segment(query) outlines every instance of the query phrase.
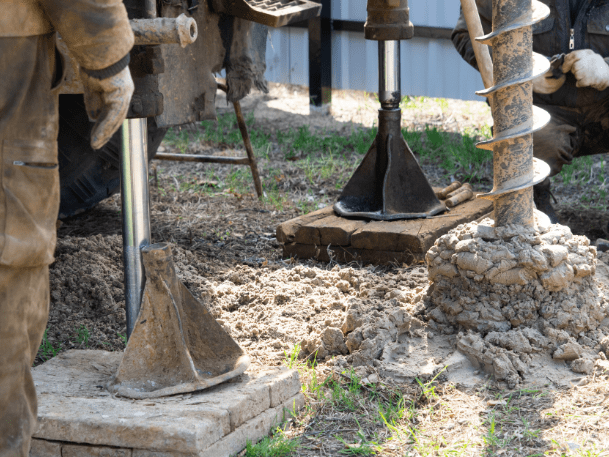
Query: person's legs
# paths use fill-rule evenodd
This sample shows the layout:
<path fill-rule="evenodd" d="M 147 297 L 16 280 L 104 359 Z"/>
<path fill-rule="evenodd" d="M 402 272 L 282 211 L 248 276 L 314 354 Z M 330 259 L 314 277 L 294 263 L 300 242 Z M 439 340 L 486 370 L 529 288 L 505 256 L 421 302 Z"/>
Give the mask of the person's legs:
<path fill-rule="evenodd" d="M 581 109 L 581 128 L 582 132 L 580 144 L 574 148 L 574 156 L 577 157 L 589 155 L 603 154 L 609 152 L 609 99 Z"/>
<path fill-rule="evenodd" d="M 52 89 L 54 78 L 54 35 L 0 39 L 0 169 L 0 348 L 0 457 L 27 457 L 29 453 L 30 439 L 36 425 L 37 411 L 36 393 L 30 370 L 43 336 L 48 314 L 49 298 L 48 265 L 52 262 L 55 243 L 55 227 L 59 201 L 59 183 L 57 161 L 57 95 Z"/>
<path fill-rule="evenodd" d="M 533 134 L 534 152 L 534 157 L 542 160 L 550 166 L 550 176 L 554 176 L 560 172 L 563 166 L 572 162 L 574 155 L 574 150 L 581 141 L 581 130 L 577 125 L 579 114 L 577 110 L 566 109 L 552 106 L 539 106 L 549 112 L 552 117 L 548 125 Z M 534 187 L 534 199 L 537 209 L 548 215 L 552 223 L 558 223 L 558 218 L 551 204 L 553 197 L 550 191 L 550 182 L 549 178 Z"/>
<path fill-rule="evenodd" d="M 0 267 L 0 348 L 0 416 L 0 457 L 25 457 L 29 455 L 30 437 L 35 430 L 37 414 L 36 394 L 30 368 L 33 362 L 42 339 L 48 316 L 49 289 L 48 266 L 34 268 L 20 269 Z"/>

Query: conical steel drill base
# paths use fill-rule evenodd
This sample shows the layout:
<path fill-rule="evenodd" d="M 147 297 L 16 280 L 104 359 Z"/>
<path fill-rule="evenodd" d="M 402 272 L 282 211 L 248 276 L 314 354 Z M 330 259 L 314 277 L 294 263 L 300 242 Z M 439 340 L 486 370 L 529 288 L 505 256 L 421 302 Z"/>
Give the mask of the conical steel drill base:
<path fill-rule="evenodd" d="M 402 137 L 400 124 L 401 110 L 379 110 L 379 131 L 374 143 L 347 184 L 333 209 L 341 216 L 366 218 L 376 220 L 393 220 L 431 217 L 447 209 L 437 198 L 412 152 Z"/>
<path fill-rule="evenodd" d="M 145 247 L 142 252 L 146 275 L 146 284 L 140 312 L 115 378 L 108 384 L 108 390 L 121 396 L 137 399 L 160 397 L 205 389 L 240 375 L 249 367 L 250 359 L 241 348 L 211 315 L 205 306 L 198 302 L 183 284 L 178 280 L 169 246 L 163 243 Z"/>

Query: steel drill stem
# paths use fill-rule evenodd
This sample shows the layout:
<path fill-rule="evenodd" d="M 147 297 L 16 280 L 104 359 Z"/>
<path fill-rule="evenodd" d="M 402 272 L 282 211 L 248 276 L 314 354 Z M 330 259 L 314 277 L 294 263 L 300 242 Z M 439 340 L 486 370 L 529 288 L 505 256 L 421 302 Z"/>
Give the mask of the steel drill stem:
<path fill-rule="evenodd" d="M 125 299 L 127 330 L 128 339 L 134 327 L 140 308 L 145 283 L 145 279 L 141 253 L 141 249 L 150 244 L 150 224 L 148 182 L 147 139 L 147 122 L 145 118 L 125 120 L 122 127 L 121 182 L 121 196 L 123 221 L 123 241 L 125 288 Z"/>
<path fill-rule="evenodd" d="M 378 41 L 379 68 L 379 99 L 382 109 L 394 110 L 399 108 L 399 104 L 401 100 L 401 82 L 400 59 L 400 41 Z"/>

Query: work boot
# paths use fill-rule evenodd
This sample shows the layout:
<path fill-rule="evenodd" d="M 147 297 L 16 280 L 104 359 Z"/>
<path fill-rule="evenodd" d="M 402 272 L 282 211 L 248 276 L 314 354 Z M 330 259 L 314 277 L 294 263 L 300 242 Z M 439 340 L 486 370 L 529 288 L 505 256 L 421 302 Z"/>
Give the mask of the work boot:
<path fill-rule="evenodd" d="M 554 200 L 554 203 L 557 203 L 556 199 L 553 195 L 550 190 L 551 183 L 549 178 L 547 178 L 542 182 L 534 186 L 534 202 L 537 209 L 548 216 L 552 224 L 559 223 L 558 217 L 552 205 L 550 199 Z"/>

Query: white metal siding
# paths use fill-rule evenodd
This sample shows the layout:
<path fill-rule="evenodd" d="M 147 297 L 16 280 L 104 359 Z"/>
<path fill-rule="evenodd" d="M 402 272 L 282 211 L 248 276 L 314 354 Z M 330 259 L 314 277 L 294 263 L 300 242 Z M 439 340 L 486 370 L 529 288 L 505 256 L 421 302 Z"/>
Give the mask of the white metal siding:
<path fill-rule="evenodd" d="M 438 39 L 414 38 L 401 42 L 402 94 L 407 95 L 482 100 L 474 92 L 483 88 L 479 74 L 463 61 L 454 48 L 450 40 Z M 378 92 L 377 43 L 365 40 L 363 33 L 335 31 L 332 40 L 332 88 L 362 90 Z M 266 77 L 270 81 L 303 85 L 308 85 L 308 30 L 299 28 L 270 29 L 266 55 L 267 67 Z M 437 0 L 425 1 L 410 1 L 411 20 L 415 25 L 452 28 L 457 21 L 460 3 L 456 0 Z M 366 17 L 366 0 L 337 0 L 333 2 L 332 15 L 336 19 L 364 21 Z"/>

